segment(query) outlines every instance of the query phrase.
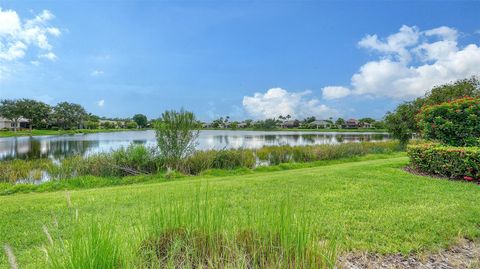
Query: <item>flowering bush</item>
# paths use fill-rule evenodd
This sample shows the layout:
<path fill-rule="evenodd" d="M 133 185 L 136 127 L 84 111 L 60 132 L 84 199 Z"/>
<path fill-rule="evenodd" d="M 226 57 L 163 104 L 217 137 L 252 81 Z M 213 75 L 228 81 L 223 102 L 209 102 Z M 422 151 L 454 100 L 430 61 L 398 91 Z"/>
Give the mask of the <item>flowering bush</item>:
<path fill-rule="evenodd" d="M 480 147 L 461 147 L 445 146 L 435 143 L 427 143 L 429 144 L 412 145 L 408 146 L 407 151 L 412 165 L 421 171 L 431 174 L 439 175 L 451 178 L 462 178 L 468 181 L 480 180 Z"/>
<path fill-rule="evenodd" d="M 437 140 L 447 145 L 458 146 L 480 146 L 480 99 L 476 99 L 467 97 L 436 105 L 423 107 L 420 111 L 417 116 L 418 125 L 424 138 L 431 140 Z"/>

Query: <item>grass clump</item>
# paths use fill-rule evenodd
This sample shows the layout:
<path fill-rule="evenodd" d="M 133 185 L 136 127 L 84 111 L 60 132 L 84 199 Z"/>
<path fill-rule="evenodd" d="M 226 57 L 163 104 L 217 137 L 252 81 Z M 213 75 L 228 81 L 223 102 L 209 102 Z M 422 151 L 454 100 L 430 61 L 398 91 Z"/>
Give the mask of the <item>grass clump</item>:
<path fill-rule="evenodd" d="M 350 143 L 331 145 L 298 146 L 280 146 L 264 147 L 256 151 L 256 153 L 259 159 L 267 162 L 271 165 L 275 165 L 283 163 L 294 162 L 300 163 L 324 160 L 331 160 L 343 158 L 347 158 L 357 156 L 363 156 L 368 154 L 389 153 L 403 150 L 396 141 L 388 141 L 386 142 L 372 142 Z"/>
<path fill-rule="evenodd" d="M 77 224 L 73 236 L 69 241 L 65 240 L 49 241 L 50 245 L 45 249 L 45 253 L 47 260 L 46 268 L 50 269 L 83 268 L 109 269 L 114 268 L 127 268 L 126 259 L 122 251 L 122 243 L 118 234 L 113 231 L 110 227 L 96 223 L 92 221 L 89 225 Z"/>

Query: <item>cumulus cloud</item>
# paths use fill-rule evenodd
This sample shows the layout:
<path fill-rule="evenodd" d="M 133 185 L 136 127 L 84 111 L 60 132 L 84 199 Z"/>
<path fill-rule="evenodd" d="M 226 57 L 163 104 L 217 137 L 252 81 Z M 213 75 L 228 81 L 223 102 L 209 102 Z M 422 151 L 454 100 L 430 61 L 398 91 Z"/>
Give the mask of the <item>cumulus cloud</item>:
<path fill-rule="evenodd" d="M 100 99 L 97 103 L 98 106 L 100 107 L 104 107 L 105 103 L 105 101 L 103 98 L 101 101 Z"/>
<path fill-rule="evenodd" d="M 351 86 L 347 89 L 338 90 L 344 87 L 330 86 L 323 88 L 323 94 L 325 99 L 340 98 L 350 95 L 365 95 L 377 97 L 388 97 L 398 99 L 406 99 L 421 96 L 428 90 L 437 85 L 480 74 L 480 47 L 475 44 L 469 44 L 461 47 L 458 43 L 458 33 L 456 29 L 444 26 L 432 29 L 421 31 L 416 27 L 402 26 L 398 32 L 389 36 L 385 39 L 381 39 L 376 35 L 368 35 L 359 41 L 359 46 L 379 54 L 379 59 L 365 63 L 351 78 Z"/>
<path fill-rule="evenodd" d="M 33 18 L 22 21 L 17 13 L 12 10 L 2 10 L 0 7 L 0 61 L 6 62 L 18 60 L 24 57 L 30 49 L 35 48 L 38 52 L 38 58 L 52 60 L 56 60 L 56 55 L 52 52 L 53 48 L 49 41 L 49 37 L 57 37 L 61 35 L 61 31 L 57 28 L 49 25 L 49 21 L 53 19 L 54 15 L 49 10 L 44 10 Z"/>
<path fill-rule="evenodd" d="M 257 119 L 274 118 L 282 115 L 284 116 L 289 115 L 295 118 L 302 118 L 310 116 L 323 117 L 327 117 L 336 115 L 337 111 L 323 104 L 321 104 L 319 100 L 314 98 L 309 98 L 311 91 L 295 92 L 288 92 L 287 90 L 280 88 L 272 88 L 263 93 L 256 92 L 253 96 L 244 96 L 243 101 L 243 107 L 248 114 Z"/>
<path fill-rule="evenodd" d="M 90 75 L 93 76 L 102 76 L 104 73 L 104 71 L 100 70 L 95 70 L 91 72 Z"/>
<path fill-rule="evenodd" d="M 333 99 L 342 98 L 349 95 L 350 93 L 350 89 L 340 86 L 327 86 L 329 87 L 325 87 L 322 89 L 323 97 L 324 99 L 329 100 Z"/>
<path fill-rule="evenodd" d="M 57 57 L 53 52 L 49 52 L 44 54 L 39 55 L 39 58 L 47 59 L 53 61 L 54 61 L 58 58 Z"/>

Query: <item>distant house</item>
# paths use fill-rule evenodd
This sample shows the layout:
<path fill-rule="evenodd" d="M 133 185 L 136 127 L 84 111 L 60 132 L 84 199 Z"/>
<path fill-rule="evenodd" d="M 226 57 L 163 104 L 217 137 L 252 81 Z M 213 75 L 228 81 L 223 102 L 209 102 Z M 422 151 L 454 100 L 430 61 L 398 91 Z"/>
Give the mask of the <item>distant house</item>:
<path fill-rule="evenodd" d="M 0 130 L 5 129 L 11 130 L 14 129 L 15 125 L 16 124 L 12 121 L 11 120 L 0 117 Z M 29 128 L 29 121 L 26 119 L 22 118 L 18 120 L 18 124 L 17 128 L 20 129 L 25 129 Z"/>
<path fill-rule="evenodd" d="M 202 126 L 202 128 L 206 129 L 207 128 L 212 128 L 212 123 L 203 123 Z"/>
<path fill-rule="evenodd" d="M 374 128 L 374 124 L 373 123 L 363 122 L 361 123 L 361 127 L 366 128 Z"/>
<path fill-rule="evenodd" d="M 282 121 L 281 126 L 283 128 L 294 128 L 299 126 L 299 124 L 298 120 L 287 120 L 283 122 Z"/>
<path fill-rule="evenodd" d="M 12 127 L 12 123 L 11 121 L 4 118 L 1 118 L 0 116 L 0 129 L 10 129 Z"/>
<path fill-rule="evenodd" d="M 331 128 L 331 123 L 325 120 L 316 120 L 308 124 L 312 128 L 320 129 L 321 128 L 325 129 L 327 128 Z"/>
<path fill-rule="evenodd" d="M 355 119 L 350 119 L 345 122 L 345 127 L 348 128 L 358 128 L 359 126 L 359 121 Z"/>
<path fill-rule="evenodd" d="M 238 128 L 246 128 L 247 127 L 247 123 L 243 122 L 242 122 L 238 124 L 237 127 Z"/>

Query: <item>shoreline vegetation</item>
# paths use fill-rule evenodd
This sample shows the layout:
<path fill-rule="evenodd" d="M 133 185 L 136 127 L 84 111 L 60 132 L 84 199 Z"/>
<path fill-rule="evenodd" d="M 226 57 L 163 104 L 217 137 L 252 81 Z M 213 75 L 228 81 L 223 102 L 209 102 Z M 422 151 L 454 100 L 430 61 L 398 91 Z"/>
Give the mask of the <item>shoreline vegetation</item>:
<path fill-rule="evenodd" d="M 67 130 L 40 130 L 34 129 L 31 131 L 27 130 L 9 131 L 0 131 L 0 138 L 9 137 L 42 136 L 69 135 L 80 134 L 103 133 L 113 132 L 132 131 L 141 131 L 154 130 L 148 128 L 146 129 L 89 129 Z M 283 128 L 273 129 L 261 129 L 249 128 L 239 129 L 217 128 L 205 128 L 200 130 L 239 131 L 253 131 L 274 132 L 278 132 L 282 131 L 287 132 L 315 132 L 324 133 L 328 132 L 349 133 L 387 133 L 387 130 L 383 129 L 368 129 L 364 128 L 352 129 L 299 129 L 301 128 L 293 129 L 287 129 Z"/>
<path fill-rule="evenodd" d="M 375 154 L 350 159 L 304 164 L 289 163 L 270 167 L 260 167 L 259 171 L 231 170 L 213 170 L 199 176 L 165 180 L 159 177 L 142 183 L 93 189 L 10 195 L 0 197 L 2 219 L 8 221 L 0 221 L 0 235 L 3 243 L 8 245 L 20 268 L 85 268 L 86 264 L 93 264 L 94 268 L 160 268 L 206 266 L 213 264 L 230 268 L 335 268 L 339 257 L 353 253 L 363 252 L 383 255 L 391 253 L 405 255 L 431 253 L 454 245 L 463 238 L 473 240 L 480 236 L 477 226 L 480 213 L 477 203 L 480 187 L 463 182 L 436 180 L 407 173 L 400 168 L 408 164 L 408 159 L 403 152 L 389 155 Z M 8 267 L 8 256 L 1 254 L 0 267 Z"/>
<path fill-rule="evenodd" d="M 281 168 L 290 169 L 296 167 L 300 168 L 337 160 L 350 160 L 373 154 L 386 155 L 399 153 L 404 150 L 394 140 L 384 142 L 365 142 L 330 145 L 300 146 L 271 146 L 253 150 L 240 149 L 197 151 L 177 163 L 174 170 L 170 170 L 170 162 L 161 155 L 156 149 L 142 145 L 133 145 L 108 153 L 100 153 L 85 157 L 74 156 L 55 161 L 49 159 L 13 160 L 0 162 L 0 195 L 12 194 L 20 192 L 51 191 L 62 189 L 91 188 L 112 185 L 120 185 L 148 181 L 157 176 L 165 180 L 193 175 L 245 173 L 274 170 Z"/>

